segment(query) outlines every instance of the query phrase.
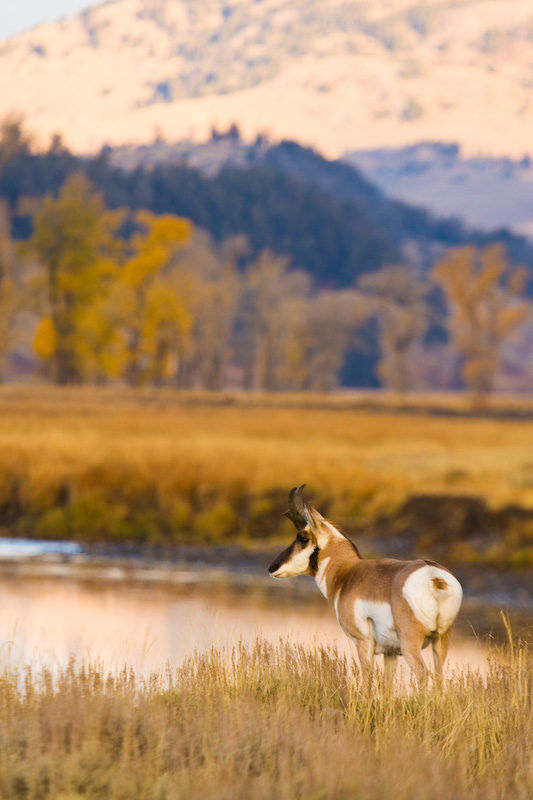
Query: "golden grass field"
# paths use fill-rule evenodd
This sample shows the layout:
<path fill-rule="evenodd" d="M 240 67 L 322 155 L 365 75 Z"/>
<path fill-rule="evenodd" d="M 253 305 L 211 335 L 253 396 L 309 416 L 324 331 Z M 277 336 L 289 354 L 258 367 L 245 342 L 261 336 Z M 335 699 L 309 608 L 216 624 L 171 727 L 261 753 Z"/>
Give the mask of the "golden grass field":
<path fill-rule="evenodd" d="M 291 526 L 282 516 L 289 488 L 305 481 L 312 503 L 348 530 L 361 530 L 396 512 L 410 495 L 433 494 L 482 497 L 492 511 L 511 505 L 533 510 L 533 421 L 526 419 L 496 419 L 479 416 L 440 416 L 428 412 L 429 405 L 450 411 L 468 410 L 465 398 L 402 401 L 402 411 L 387 396 L 359 397 L 197 395 L 164 390 L 60 389 L 44 386 L 5 386 L 0 388 L 0 528 L 3 534 L 90 540 L 189 541 L 194 542 L 240 540 L 287 536 Z M 533 564 L 533 524 L 525 520 L 520 528 L 506 531 L 506 541 L 492 542 L 484 556 L 469 551 L 466 544 L 456 544 L 456 557 L 502 559 L 505 549 L 523 554 L 522 564 Z"/>
<path fill-rule="evenodd" d="M 217 650 L 191 658 L 175 671 L 163 670 L 144 683 L 126 668 L 111 675 L 99 664 L 72 663 L 65 669 L 35 671 L 11 666 L 5 648 L 0 669 L 0 796 L 5 800 L 100 800 L 233 800 L 237 798 L 303 800 L 524 800 L 533 797 L 533 657 L 527 649 L 511 645 L 491 651 L 487 675 L 468 669 L 449 674 L 442 685 L 420 690 L 396 687 L 394 692 L 379 685 L 363 691 L 356 666 L 332 649 L 261 642 L 229 652 Z"/>

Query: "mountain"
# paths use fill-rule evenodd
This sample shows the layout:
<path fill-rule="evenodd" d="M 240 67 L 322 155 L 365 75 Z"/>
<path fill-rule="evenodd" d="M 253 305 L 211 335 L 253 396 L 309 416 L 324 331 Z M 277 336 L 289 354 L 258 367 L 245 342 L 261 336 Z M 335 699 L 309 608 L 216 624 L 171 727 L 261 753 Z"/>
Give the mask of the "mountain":
<path fill-rule="evenodd" d="M 492 158 L 486 157 L 464 158 L 457 144 L 423 143 L 403 148 L 378 149 L 352 152 L 342 159 L 361 170 L 369 180 L 389 196 L 407 203 L 425 207 L 435 215 L 460 217 L 465 224 L 483 230 L 507 228 L 518 234 L 533 237 L 533 164 L 528 155 L 517 161 L 507 157 Z"/>
<path fill-rule="evenodd" d="M 408 145 L 420 141 L 458 142 L 468 157 L 479 154 L 518 157 L 533 150 L 533 0 L 383 0 L 377 4 L 362 0 L 239 0 L 115 0 L 51 25 L 44 25 L 0 43 L 0 115 L 23 114 L 44 143 L 57 131 L 76 152 L 93 152 L 105 144 L 141 143 L 155 138 L 205 140 L 214 124 L 225 128 L 235 121 L 250 141 L 259 132 L 268 133 L 272 140 L 295 139 L 333 157 L 355 150 Z"/>

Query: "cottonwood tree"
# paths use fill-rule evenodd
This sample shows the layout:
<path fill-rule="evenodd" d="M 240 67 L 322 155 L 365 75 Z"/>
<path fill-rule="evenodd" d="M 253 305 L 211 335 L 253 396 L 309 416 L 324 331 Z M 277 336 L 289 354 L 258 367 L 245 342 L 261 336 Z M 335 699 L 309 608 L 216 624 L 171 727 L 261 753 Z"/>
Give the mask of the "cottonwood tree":
<path fill-rule="evenodd" d="M 427 331 L 430 319 L 430 308 L 427 298 L 428 285 L 413 268 L 402 264 L 384 267 L 374 272 L 361 276 L 357 285 L 367 306 L 367 312 L 377 320 L 380 355 L 377 371 L 382 382 L 388 387 L 400 392 L 405 392 L 413 388 L 413 356 Z"/>
<path fill-rule="evenodd" d="M 205 231 L 195 231 L 190 243 L 175 255 L 168 279 L 178 287 L 185 308 L 191 321 L 189 336 L 179 362 L 177 377 L 178 384 L 185 387 L 215 390 L 223 389 L 227 383 L 233 352 L 234 327 L 241 288 L 241 276 L 238 269 L 238 261 L 248 246 L 244 237 L 232 237 L 217 246 Z"/>
<path fill-rule="evenodd" d="M 528 275 L 525 267 L 512 267 L 508 262 L 503 249 L 499 244 L 482 249 L 469 246 L 454 250 L 433 268 L 432 277 L 442 287 L 450 310 L 448 327 L 453 344 L 462 357 L 462 378 L 477 398 L 481 399 L 494 388 L 495 380 L 502 363 L 502 346 L 530 313 L 530 304 L 524 299 L 523 294 Z"/>
<path fill-rule="evenodd" d="M 77 383 L 83 379 L 83 354 L 85 347 L 89 309 L 97 298 L 101 297 L 114 275 L 114 258 L 120 245 L 113 235 L 121 220 L 121 213 L 106 211 L 101 196 L 94 192 L 91 183 L 81 174 L 75 174 L 66 181 L 57 198 L 47 194 L 34 215 L 34 232 L 28 243 L 28 250 L 34 253 L 44 268 L 49 313 L 42 317 L 38 326 L 35 341 L 36 352 L 49 360 L 51 377 L 59 384 Z"/>
<path fill-rule="evenodd" d="M 284 345 L 279 372 L 279 380 L 283 388 L 317 391 L 331 391 L 338 387 L 341 370 L 345 360 L 347 351 L 354 341 L 354 333 L 366 319 L 366 310 L 359 294 L 352 290 L 333 291 L 324 290 L 318 293 L 282 301 L 279 311 L 282 328 Z"/>
<path fill-rule="evenodd" d="M 247 268 L 244 274 L 240 313 L 240 358 L 244 368 L 244 387 L 250 389 L 277 390 L 283 382 L 284 364 L 287 342 L 287 330 L 282 310 L 294 303 L 295 312 L 310 295 L 311 281 L 307 274 L 299 270 L 289 270 L 287 259 L 264 250 Z"/>
<path fill-rule="evenodd" d="M 240 355 L 245 368 L 245 387 L 269 391 L 282 389 L 324 391 L 331 391 L 339 385 L 339 377 L 349 346 L 353 343 L 354 332 L 367 316 L 359 294 L 352 290 L 314 292 L 310 277 L 301 271 L 288 269 L 288 260 L 265 251 L 245 271 L 241 298 Z"/>
<path fill-rule="evenodd" d="M 368 319 L 368 312 L 358 293 L 349 289 L 338 291 L 322 291 L 313 298 L 310 318 L 313 336 L 313 345 L 309 354 L 309 389 L 317 391 L 331 391 L 339 387 L 340 373 L 344 363 L 348 349 L 355 343 L 355 333 Z"/>

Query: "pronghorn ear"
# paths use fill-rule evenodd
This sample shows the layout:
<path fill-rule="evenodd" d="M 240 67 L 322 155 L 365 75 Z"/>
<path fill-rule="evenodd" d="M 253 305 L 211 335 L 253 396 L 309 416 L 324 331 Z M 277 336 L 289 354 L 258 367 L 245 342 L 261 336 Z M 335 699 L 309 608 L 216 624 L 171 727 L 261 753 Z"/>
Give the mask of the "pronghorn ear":
<path fill-rule="evenodd" d="M 307 507 L 308 513 L 308 526 L 310 531 L 316 540 L 319 547 L 327 542 L 330 536 L 324 526 L 325 520 L 317 510 L 310 506 Z"/>

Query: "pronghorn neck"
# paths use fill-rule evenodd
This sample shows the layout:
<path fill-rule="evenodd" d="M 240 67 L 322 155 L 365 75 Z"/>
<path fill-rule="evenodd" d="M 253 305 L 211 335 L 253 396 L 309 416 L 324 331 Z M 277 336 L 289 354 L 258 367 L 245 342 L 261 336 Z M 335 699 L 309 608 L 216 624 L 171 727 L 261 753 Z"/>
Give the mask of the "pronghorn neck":
<path fill-rule="evenodd" d="M 317 586 L 325 597 L 333 603 L 346 574 L 361 558 L 353 543 L 333 528 L 334 532 L 328 539 L 327 543 L 321 547 L 317 547 L 316 556 L 316 569 L 314 576 Z"/>

